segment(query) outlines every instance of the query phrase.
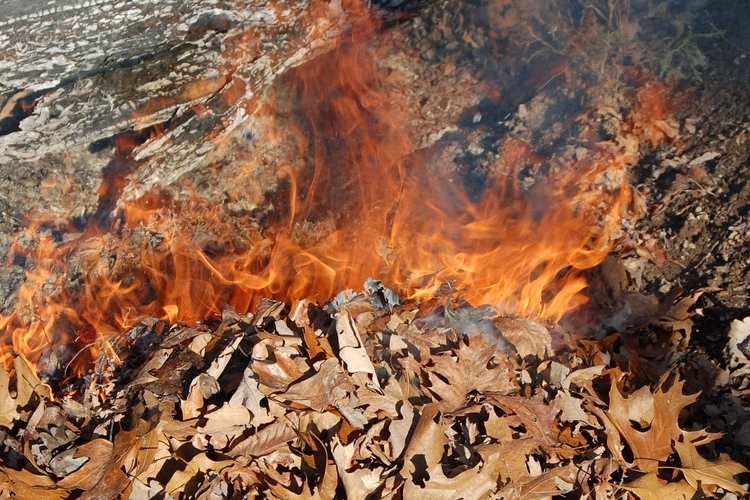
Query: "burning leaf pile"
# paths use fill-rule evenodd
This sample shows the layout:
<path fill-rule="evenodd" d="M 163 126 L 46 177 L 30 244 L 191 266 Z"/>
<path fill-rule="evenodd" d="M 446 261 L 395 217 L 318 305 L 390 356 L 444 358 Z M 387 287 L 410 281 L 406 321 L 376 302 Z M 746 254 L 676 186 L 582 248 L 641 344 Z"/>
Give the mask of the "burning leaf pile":
<path fill-rule="evenodd" d="M 41 217 L 12 245 L 11 256 L 29 268 L 14 310 L 0 318 L 3 340 L 0 373 L 0 499 L 359 498 L 596 498 L 737 498 L 748 493 L 748 470 L 725 434 L 743 426 L 730 398 L 698 410 L 695 403 L 731 377 L 708 360 L 689 356 L 693 309 L 700 291 L 686 298 L 673 286 L 660 299 L 637 290 L 638 261 L 664 262 L 668 258 L 657 241 L 629 231 L 647 209 L 627 177 L 644 152 L 679 140 L 682 125 L 672 118 L 668 92 L 677 85 L 655 78 L 644 62 L 612 47 L 640 43 L 624 2 L 527 4 L 501 0 L 466 3 L 459 14 L 439 9 L 401 29 L 385 30 L 360 1 L 312 5 L 301 29 L 312 46 L 323 39 L 328 51 L 288 69 L 255 95 L 249 82 L 219 91 L 219 104 L 202 103 L 201 112 L 232 115 L 230 128 L 205 133 L 206 149 L 225 155 L 207 176 L 224 183 L 221 203 L 211 203 L 187 179 L 179 188 L 184 197 L 153 190 L 135 199 L 137 171 L 187 120 L 133 133 L 142 144 L 117 143 L 110 181 L 100 187 L 97 211 L 84 223 Z M 257 27 L 229 37 L 225 57 L 243 59 L 241 41 L 261 45 Z M 529 71 L 503 65 L 504 52 L 521 51 Z M 242 81 L 242 68 L 228 62 L 226 81 Z M 614 83 L 608 80 L 613 65 L 624 75 Z M 242 141 L 245 157 L 228 154 Z M 741 365 L 739 339 L 731 352 Z M 252 202 L 244 188 L 254 181 Z M 468 91 L 453 97 L 454 85 Z"/>
<path fill-rule="evenodd" d="M 683 429 L 679 417 L 698 395 L 686 395 L 680 377 L 673 373 L 654 381 L 619 367 L 626 353 L 616 335 L 597 342 L 570 340 L 569 347 L 550 357 L 551 336 L 546 327 L 523 319 L 495 318 L 485 334 L 467 334 L 453 326 L 435 326 L 436 317 L 423 318 L 413 304 L 389 306 L 382 300 L 383 288 L 350 296 L 322 308 L 308 300 L 291 305 L 263 300 L 254 314 L 228 314 L 193 327 L 148 320 L 128 332 L 128 343 L 119 354 L 148 360 L 120 366 L 117 381 L 100 385 L 98 396 L 80 401 L 67 396 L 54 400 L 49 387 L 39 381 L 22 357 L 15 358 L 15 387 L 11 388 L 9 373 L 0 370 L 0 424 L 6 449 L 0 470 L 4 498 L 264 498 L 472 498 L 627 497 L 630 493 L 641 499 L 741 495 L 748 491 L 739 477 L 748 471 L 724 454 L 704 458 L 719 435 L 704 429 Z M 458 314 L 483 318 L 483 310 L 448 305 L 439 318 L 447 325 Z"/>

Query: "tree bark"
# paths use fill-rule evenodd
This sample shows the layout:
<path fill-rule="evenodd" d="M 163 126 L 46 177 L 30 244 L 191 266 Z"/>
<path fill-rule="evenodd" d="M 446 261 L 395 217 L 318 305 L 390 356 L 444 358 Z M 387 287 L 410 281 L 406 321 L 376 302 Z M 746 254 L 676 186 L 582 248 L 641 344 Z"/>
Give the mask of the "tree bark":
<path fill-rule="evenodd" d="M 342 12 L 326 2 L 296 0 L 275 8 L 262 0 L 223 2 L 215 0 L 81 0 L 71 3 L 51 3 L 46 0 L 13 0 L 0 3 L 0 43 L 4 48 L 0 66 L 0 169 L 2 174 L 0 204 L 12 207 L 20 203 L 33 208 L 38 189 L 66 178 L 76 184 L 46 197 L 45 204 L 67 211 L 90 212 L 103 169 L 115 153 L 112 139 L 125 132 L 168 122 L 166 136 L 133 154 L 138 161 L 129 193 L 134 197 L 153 187 L 168 185 L 192 171 L 206 166 L 216 158 L 206 154 L 218 145 L 207 138 L 225 138 L 234 133 L 251 135 L 248 111 L 248 103 L 287 69 L 326 49 L 348 21 Z M 21 200 L 7 192 L 27 192 Z"/>

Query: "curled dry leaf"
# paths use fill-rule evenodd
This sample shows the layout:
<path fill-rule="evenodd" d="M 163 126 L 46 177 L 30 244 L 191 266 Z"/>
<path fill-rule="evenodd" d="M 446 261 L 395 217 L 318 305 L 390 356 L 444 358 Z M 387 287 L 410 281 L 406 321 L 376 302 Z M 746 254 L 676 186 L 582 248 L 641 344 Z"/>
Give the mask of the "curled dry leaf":
<path fill-rule="evenodd" d="M 0 482 L 0 493 L 8 492 L 13 494 L 20 499 L 49 500 L 62 500 L 69 497 L 69 493 L 64 489 L 56 487 L 53 480 L 45 475 L 38 475 L 23 469 L 19 471 L 5 467 L 0 467 L 0 471 L 7 477 L 8 483 L 7 485 Z"/>
<path fill-rule="evenodd" d="M 113 462 L 113 443 L 103 438 L 98 438 L 83 444 L 77 448 L 76 457 L 85 457 L 89 459 L 79 469 L 57 482 L 58 487 L 68 490 L 75 489 L 92 490 L 102 479 L 109 470 Z"/>
<path fill-rule="evenodd" d="M 496 489 L 499 473 L 494 465 L 500 458 L 499 454 L 490 454 L 491 462 L 483 466 L 477 465 L 468 469 L 446 470 L 441 462 L 447 439 L 445 433 L 443 418 L 438 405 L 431 403 L 425 406 L 412 438 L 405 451 L 403 465 L 400 474 L 404 479 L 403 498 L 457 499 L 477 499 L 486 498 L 488 494 Z"/>
<path fill-rule="evenodd" d="M 367 374 L 370 380 L 369 388 L 377 392 L 382 394 L 382 390 L 379 383 L 376 371 L 368 355 L 363 343 L 355 321 L 353 319 L 348 309 L 344 307 L 339 312 L 336 318 L 336 330 L 339 347 L 339 355 L 349 373 L 355 373 L 359 372 Z"/>
<path fill-rule="evenodd" d="M 263 340 L 253 347 L 252 356 L 253 361 L 251 365 L 252 369 L 258 377 L 261 383 L 275 390 L 282 391 L 286 390 L 292 383 L 302 377 L 304 373 L 289 353 L 292 352 L 296 353 L 296 349 L 289 347 L 276 347 L 271 340 Z"/>
<path fill-rule="evenodd" d="M 12 427 L 14 423 L 20 416 L 18 412 L 18 406 L 19 406 L 17 398 L 11 397 L 9 388 L 10 376 L 8 372 L 1 367 L 0 368 L 0 426 L 8 428 Z"/>
<path fill-rule="evenodd" d="M 529 355 L 542 359 L 545 358 L 553 353 L 551 336 L 547 328 L 535 322 L 521 318 L 507 317 L 499 317 L 495 319 L 495 326 L 510 343 L 514 346 L 521 357 L 525 357 Z"/>

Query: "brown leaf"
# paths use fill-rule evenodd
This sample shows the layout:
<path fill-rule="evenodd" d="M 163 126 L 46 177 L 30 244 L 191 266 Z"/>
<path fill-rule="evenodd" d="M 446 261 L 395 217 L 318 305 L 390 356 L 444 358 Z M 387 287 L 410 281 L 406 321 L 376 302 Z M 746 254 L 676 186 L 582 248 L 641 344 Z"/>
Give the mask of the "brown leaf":
<path fill-rule="evenodd" d="M 294 382 L 303 376 L 304 372 L 298 366 L 287 351 L 289 348 L 276 348 L 270 340 L 263 340 L 253 347 L 251 368 L 259 378 L 260 382 L 271 388 L 280 391 L 284 391 Z"/>
<path fill-rule="evenodd" d="M 319 412 L 323 412 L 327 409 L 334 406 L 339 399 L 347 397 L 347 394 L 356 392 L 350 377 L 344 371 L 337 359 L 331 358 L 321 363 L 316 374 L 293 385 L 279 397 L 286 402 L 290 402 L 303 407 L 307 407 Z"/>
<path fill-rule="evenodd" d="M 543 359 L 553 353 L 551 337 L 546 327 L 537 323 L 522 318 L 504 317 L 499 317 L 495 319 L 495 326 L 510 343 L 515 347 L 517 352 L 522 358 L 528 355 Z"/>
<path fill-rule="evenodd" d="M 333 445 L 332 453 L 332 457 L 337 468 L 346 494 L 346 498 L 366 498 L 382 484 L 384 479 L 383 477 L 384 467 L 372 464 L 367 467 L 358 466 L 354 457 L 356 450 L 356 443 L 351 443 L 345 446 L 336 439 Z"/>
<path fill-rule="evenodd" d="M 268 454 L 278 447 L 293 442 L 298 436 L 298 429 L 288 420 L 277 420 L 268 426 L 262 429 L 255 434 L 241 441 L 227 450 L 226 455 L 232 457 L 260 457 Z"/>
<path fill-rule="evenodd" d="M 748 493 L 747 487 L 736 482 L 733 476 L 749 472 L 744 466 L 730 459 L 728 455 L 722 454 L 716 462 L 710 462 L 699 455 L 694 445 L 689 442 L 675 442 L 674 446 L 679 455 L 682 466 L 680 468 L 687 482 L 696 490 L 700 487 L 705 494 L 713 496 L 716 487 L 741 495 Z"/>
<path fill-rule="evenodd" d="M 0 366 L 0 426 L 8 428 L 12 428 L 13 424 L 20 416 L 17 410 L 18 406 L 17 399 L 10 396 L 9 386 L 10 378 L 9 373 Z"/>
<path fill-rule="evenodd" d="M 559 433 L 556 418 L 560 411 L 561 405 L 561 400 L 559 396 L 549 403 L 544 401 L 544 396 L 538 392 L 533 398 L 526 398 L 519 396 L 492 395 L 493 399 L 510 414 L 516 415 L 534 441 L 541 445 L 552 447 L 558 444 L 557 437 Z"/>
<path fill-rule="evenodd" d="M 228 460 L 220 461 L 212 461 L 204 452 L 196 455 L 186 464 L 184 470 L 175 471 L 164 488 L 167 493 L 171 495 L 179 492 L 188 497 L 191 492 L 185 489 L 186 485 L 195 478 L 196 475 L 209 472 L 220 473 L 223 469 L 233 465 L 233 461 Z"/>
<path fill-rule="evenodd" d="M 229 405 L 233 407 L 243 406 L 251 412 L 252 416 L 251 426 L 255 427 L 259 427 L 269 422 L 273 421 L 274 418 L 269 411 L 267 401 L 267 396 L 260 390 L 259 383 L 252 369 L 248 366 L 244 371 L 240 385 L 230 399 Z"/>
<path fill-rule="evenodd" d="M 519 481 L 520 485 L 511 485 L 516 487 L 519 493 L 518 497 L 527 500 L 538 500 L 547 499 L 553 496 L 570 492 L 570 488 L 574 481 L 577 470 L 575 464 L 571 463 L 562 467 L 556 467 L 526 481 L 522 480 Z"/>
<path fill-rule="evenodd" d="M 653 406 L 644 392 L 640 390 L 636 397 L 623 397 L 613 376 L 610 392 L 610 404 L 605 414 L 631 447 L 634 457 L 634 465 L 643 471 L 656 473 L 660 462 L 665 461 L 673 451 L 672 442 L 681 440 L 683 436 L 687 439 L 693 441 L 700 438 L 706 438 L 710 434 L 700 431 L 684 431 L 678 427 L 678 418 L 681 411 L 697 399 L 697 395 L 686 396 L 682 394 L 683 381 L 676 380 L 666 392 L 661 385 L 652 396 Z M 635 427 L 631 421 L 634 419 L 638 422 L 648 422 L 647 426 Z"/>
<path fill-rule="evenodd" d="M 485 467 L 491 465 L 498 473 L 503 482 L 510 482 L 515 483 L 528 474 L 526 460 L 529 454 L 537 450 L 538 446 L 532 439 L 513 439 L 503 442 L 478 445 L 476 450 L 482 457 L 485 462 Z"/>
<path fill-rule="evenodd" d="M 667 483 L 659 479 L 655 473 L 649 473 L 621 486 L 623 489 L 633 492 L 642 500 L 689 500 L 694 497 L 696 490 L 684 481 L 671 482 Z"/>
<path fill-rule="evenodd" d="M 113 454 L 117 463 L 124 468 L 127 473 L 133 477 L 138 477 L 152 465 L 154 457 L 156 453 L 161 433 L 161 425 L 150 422 L 141 421 L 137 429 L 129 432 L 122 431 L 115 437 Z"/>
<path fill-rule="evenodd" d="M 429 380 L 428 390 L 439 398 L 441 409 L 448 414 L 464 405 L 468 394 L 475 391 L 480 394 L 492 393 L 505 394 L 516 392 L 515 374 L 506 354 L 498 350 L 496 345 L 486 343 L 481 336 L 470 338 L 470 345 L 461 342 L 457 350 L 445 352 L 432 356 L 431 361 L 435 364 L 422 369 Z"/>
<path fill-rule="evenodd" d="M 106 473 L 106 480 L 100 480 L 92 490 L 84 492 L 77 500 L 96 500 L 109 499 L 128 498 L 129 494 L 133 487 L 132 480 L 116 466 L 112 466 Z"/>
<path fill-rule="evenodd" d="M 446 475 L 440 462 L 447 441 L 442 416 L 436 403 L 429 403 L 423 409 L 423 413 L 416 427 L 414 434 L 405 451 L 403 465 L 400 474 L 404 479 L 403 498 L 425 498 L 441 500 L 460 498 L 464 500 L 486 498 L 496 487 L 499 473 L 491 463 L 483 467 L 476 466 L 455 474 Z M 491 457 L 496 461 L 500 459 L 499 454 L 495 454 Z"/>
<path fill-rule="evenodd" d="M 76 456 L 88 457 L 89 459 L 81 468 L 57 482 L 57 486 L 66 490 L 81 489 L 85 491 L 92 490 L 99 482 L 110 468 L 113 462 L 113 443 L 103 438 L 97 438 L 78 447 Z"/>
<path fill-rule="evenodd" d="M 49 500 L 61 500 L 68 497 L 69 493 L 65 490 L 54 486 L 54 481 L 46 475 L 40 475 L 34 474 L 24 469 L 17 471 L 13 469 L 5 467 L 0 467 L 0 470 L 8 476 L 9 482 L 8 489 L 20 499 Z M 0 493 L 5 489 L 5 485 L 0 482 Z"/>
<path fill-rule="evenodd" d="M 30 364 L 22 355 L 18 354 L 13 360 L 13 363 L 16 374 L 17 392 L 17 402 L 19 406 L 23 407 L 30 401 L 34 393 L 49 400 L 53 399 L 52 390 L 50 386 L 41 382 L 36 374 L 35 370 L 31 369 Z"/>

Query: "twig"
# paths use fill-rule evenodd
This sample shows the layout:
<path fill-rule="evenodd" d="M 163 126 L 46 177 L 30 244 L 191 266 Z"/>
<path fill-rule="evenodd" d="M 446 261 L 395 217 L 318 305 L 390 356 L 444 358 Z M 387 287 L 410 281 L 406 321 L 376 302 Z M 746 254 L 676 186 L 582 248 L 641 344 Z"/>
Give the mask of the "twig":
<path fill-rule="evenodd" d="M 721 33 L 720 37 L 731 46 L 743 53 L 743 54 L 748 55 L 748 52 L 743 48 L 730 40 L 723 34 L 724 30 L 719 29 L 711 20 L 708 12 L 704 10 L 705 18 L 706 20 L 713 29 L 720 33 Z"/>

